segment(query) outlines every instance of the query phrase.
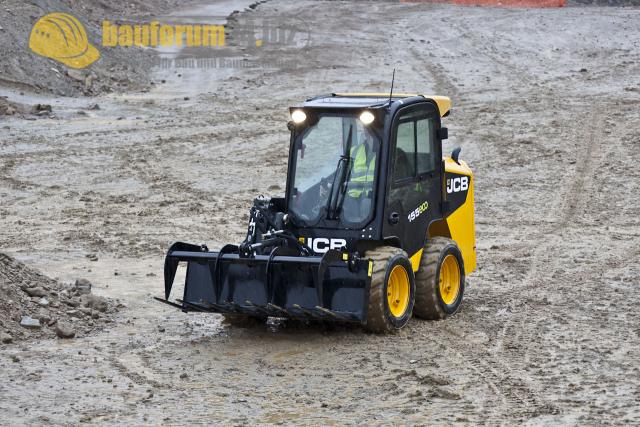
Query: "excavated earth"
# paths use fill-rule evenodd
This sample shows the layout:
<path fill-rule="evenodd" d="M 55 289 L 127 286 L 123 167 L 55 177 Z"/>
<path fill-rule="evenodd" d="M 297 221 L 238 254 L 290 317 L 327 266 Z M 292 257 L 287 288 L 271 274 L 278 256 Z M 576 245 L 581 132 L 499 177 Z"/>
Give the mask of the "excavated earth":
<path fill-rule="evenodd" d="M 124 92 L 92 97 L 64 98 L 26 90 L 27 102 L 53 105 L 53 112 L 27 120 L 17 115 L 0 118 L 0 250 L 64 284 L 87 278 L 95 295 L 124 302 L 111 324 L 71 339 L 27 337 L 0 346 L 0 415 L 8 425 L 100 423 L 122 425 L 155 424 L 287 425 L 576 424 L 640 424 L 640 196 L 640 10 L 636 7 L 570 7 L 540 10 L 485 8 L 387 2 L 341 2 L 273 0 L 234 16 L 297 22 L 304 39 L 297 45 L 248 48 L 230 41 L 229 52 L 239 58 L 235 66 L 210 69 L 153 69 L 149 78 L 159 83 L 146 92 Z M 454 110 L 445 121 L 452 135 L 445 148 L 449 151 L 458 146 L 475 173 L 478 270 L 469 277 L 462 310 L 444 322 L 413 321 L 396 335 L 367 334 L 358 327 L 327 327 L 280 322 L 244 329 L 225 326 L 218 315 L 184 314 L 151 299 L 162 294 L 163 253 L 173 241 L 206 242 L 211 249 L 242 238 L 251 201 L 257 194 L 283 194 L 288 143 L 287 108 L 308 96 L 333 91 L 386 91 L 396 67 L 396 90 L 445 94 L 453 98 Z M 26 101 L 7 89 L 9 102 Z M 3 316 L 0 333 L 16 332 L 8 326 Z"/>

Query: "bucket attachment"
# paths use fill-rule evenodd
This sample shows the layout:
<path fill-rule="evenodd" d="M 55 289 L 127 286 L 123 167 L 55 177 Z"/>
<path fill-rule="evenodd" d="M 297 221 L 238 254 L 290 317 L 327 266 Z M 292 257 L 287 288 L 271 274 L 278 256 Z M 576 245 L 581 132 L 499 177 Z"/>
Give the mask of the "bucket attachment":
<path fill-rule="evenodd" d="M 166 257 L 164 274 L 165 284 L 165 298 L 159 300 L 186 311 L 244 314 L 259 317 L 281 317 L 365 323 L 366 319 L 370 283 L 369 260 L 358 259 L 333 249 L 322 256 L 302 256 L 278 255 L 277 247 L 268 255 L 241 256 L 237 246 L 227 245 L 218 252 L 210 252 L 206 247 L 179 242 L 170 248 Z M 169 299 L 179 262 L 187 262 L 187 270 L 183 297 L 174 304 Z"/>

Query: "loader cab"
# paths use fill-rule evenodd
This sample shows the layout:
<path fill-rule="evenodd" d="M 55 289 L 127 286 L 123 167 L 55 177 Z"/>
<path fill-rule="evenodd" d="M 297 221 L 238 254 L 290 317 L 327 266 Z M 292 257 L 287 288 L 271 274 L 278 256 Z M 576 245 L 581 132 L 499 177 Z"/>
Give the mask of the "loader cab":
<path fill-rule="evenodd" d="M 411 254 L 424 244 L 426 228 L 430 222 L 441 216 L 443 166 L 442 161 L 440 110 L 444 107 L 448 112 L 448 98 L 441 97 L 442 106 L 432 99 L 416 95 L 400 94 L 390 99 L 388 94 L 331 94 L 310 99 L 298 106 L 291 108 L 291 139 L 286 198 L 287 211 L 295 232 L 304 240 L 322 238 L 326 245 L 313 248 L 315 252 L 331 249 L 343 243 L 351 250 L 377 244 L 382 241 L 401 247 Z"/>

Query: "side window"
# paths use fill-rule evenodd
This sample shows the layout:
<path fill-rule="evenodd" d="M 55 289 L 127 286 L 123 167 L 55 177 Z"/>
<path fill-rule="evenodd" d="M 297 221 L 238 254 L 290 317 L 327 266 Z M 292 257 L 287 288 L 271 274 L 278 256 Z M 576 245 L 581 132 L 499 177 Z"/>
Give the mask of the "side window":
<path fill-rule="evenodd" d="M 433 119 L 423 118 L 415 122 L 416 128 L 417 152 L 417 172 L 420 174 L 431 172 L 436 169 L 435 158 L 434 135 L 435 125 Z"/>
<path fill-rule="evenodd" d="M 414 131 L 415 121 L 400 122 L 397 129 L 395 157 L 394 181 L 398 181 L 415 176 L 415 129 Z"/>

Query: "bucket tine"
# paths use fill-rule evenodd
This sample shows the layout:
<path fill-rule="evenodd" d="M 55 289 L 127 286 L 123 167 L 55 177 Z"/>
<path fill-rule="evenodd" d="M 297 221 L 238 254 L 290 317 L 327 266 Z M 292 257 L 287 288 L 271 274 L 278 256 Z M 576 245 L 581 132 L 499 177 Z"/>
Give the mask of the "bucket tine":
<path fill-rule="evenodd" d="M 267 308 L 256 305 L 249 300 L 245 300 L 245 304 L 249 306 L 254 308 L 257 311 L 267 316 L 271 315 L 271 314 Z"/>
<path fill-rule="evenodd" d="M 293 304 L 292 307 L 293 308 L 301 312 L 304 316 L 309 318 L 310 319 L 317 319 L 318 317 L 313 312 L 302 307 L 298 304 Z"/>
<path fill-rule="evenodd" d="M 284 309 L 281 307 L 271 303 L 268 303 L 266 307 L 270 310 L 283 316 L 288 316 L 289 313 Z"/>
<path fill-rule="evenodd" d="M 338 315 L 332 311 L 322 307 L 318 306 L 316 306 L 315 309 L 316 311 L 333 318 L 337 320 L 341 319 L 341 316 Z"/>
<path fill-rule="evenodd" d="M 208 308 L 202 305 L 190 302 L 179 300 L 177 300 L 177 301 L 194 310 L 202 312 L 210 312 L 212 311 Z"/>

